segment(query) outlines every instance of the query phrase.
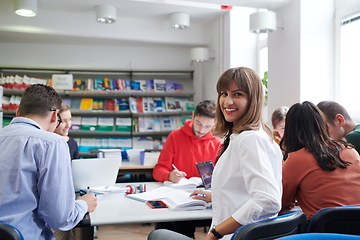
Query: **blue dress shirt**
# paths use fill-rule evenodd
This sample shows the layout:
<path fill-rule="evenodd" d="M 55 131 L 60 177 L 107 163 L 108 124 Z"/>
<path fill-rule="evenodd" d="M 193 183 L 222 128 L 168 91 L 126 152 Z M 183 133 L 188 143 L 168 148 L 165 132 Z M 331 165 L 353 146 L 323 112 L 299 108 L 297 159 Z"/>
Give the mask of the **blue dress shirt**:
<path fill-rule="evenodd" d="M 26 239 L 55 239 L 50 229 L 66 231 L 72 229 L 84 216 L 88 208 L 86 202 L 82 200 L 75 200 L 75 193 L 72 180 L 71 163 L 68 146 L 64 139 L 57 134 L 45 131 L 34 121 L 30 119 L 22 117 L 15 117 L 9 125 L 0 130 L 0 222 L 5 222 L 13 225 L 19 229 Z"/>

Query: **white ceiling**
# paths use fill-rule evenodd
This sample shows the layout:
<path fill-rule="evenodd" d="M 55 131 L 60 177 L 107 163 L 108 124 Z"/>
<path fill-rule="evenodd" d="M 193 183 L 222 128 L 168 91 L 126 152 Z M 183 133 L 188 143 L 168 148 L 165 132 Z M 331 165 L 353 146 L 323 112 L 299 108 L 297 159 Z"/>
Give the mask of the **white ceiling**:
<path fill-rule="evenodd" d="M 38 15 L 33 18 L 26 18 L 15 15 L 13 8 L 13 0 L 0 0 L 0 42 L 16 42 L 66 44 L 100 44 L 115 45 L 120 43 L 132 45 L 139 41 L 145 44 L 172 44 L 195 45 L 203 45 L 204 41 L 203 30 L 210 22 L 215 20 L 220 15 L 225 14 L 228 10 L 221 10 L 221 5 L 250 7 L 255 8 L 266 8 L 271 10 L 282 7 L 292 0 L 38 0 Z M 100 4 L 111 5 L 117 8 L 117 22 L 113 24 L 103 24 L 95 22 L 95 12 L 94 7 Z M 177 30 L 170 28 L 169 15 L 175 12 L 186 12 L 190 14 L 191 23 L 189 29 Z"/>

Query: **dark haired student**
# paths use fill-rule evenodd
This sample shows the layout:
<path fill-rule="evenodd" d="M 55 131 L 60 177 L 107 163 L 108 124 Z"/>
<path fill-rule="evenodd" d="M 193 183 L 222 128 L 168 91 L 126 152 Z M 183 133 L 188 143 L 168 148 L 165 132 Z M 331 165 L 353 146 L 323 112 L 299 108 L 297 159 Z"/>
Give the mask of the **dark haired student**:
<path fill-rule="evenodd" d="M 155 166 L 153 172 L 153 178 L 158 181 L 162 182 L 166 181 L 170 181 L 175 183 L 180 181 L 180 179 L 184 177 L 188 178 L 195 177 L 200 177 L 196 167 L 196 163 L 210 160 L 214 162 L 218 153 L 218 150 L 221 144 L 217 138 L 213 136 L 211 132 L 215 125 L 215 116 L 216 106 L 214 101 L 210 100 L 205 100 L 197 104 L 194 112 L 192 114 L 192 118 L 185 121 L 184 126 L 177 130 L 172 131 L 167 138 L 159 157 L 158 162 Z M 173 169 L 175 165 L 177 169 Z"/>
<path fill-rule="evenodd" d="M 306 102 L 294 104 L 289 110 L 286 117 L 285 132 L 281 142 L 281 147 L 285 151 L 284 160 L 286 160 L 282 168 L 283 195 L 282 200 L 282 208 L 284 210 L 292 206 L 295 200 L 310 220 L 314 213 L 320 209 L 329 207 L 360 204 L 360 159 L 359 155 L 355 149 L 351 147 L 343 140 L 332 140 L 329 136 L 325 118 L 317 107 L 312 102 L 304 101 Z"/>
<path fill-rule="evenodd" d="M 19 107 L 16 111 L 16 116 L 9 125 L 0 130 L 0 221 L 13 225 L 22 233 L 25 239 L 50 240 L 55 239 L 50 229 L 66 231 L 75 227 L 83 218 L 86 212 L 94 211 L 98 202 L 92 192 L 76 199 L 73 185 L 68 145 L 62 137 L 52 132 L 60 124 L 59 111 L 62 100 L 55 90 L 51 87 L 39 84 L 35 84 L 27 88 L 23 94 Z"/>

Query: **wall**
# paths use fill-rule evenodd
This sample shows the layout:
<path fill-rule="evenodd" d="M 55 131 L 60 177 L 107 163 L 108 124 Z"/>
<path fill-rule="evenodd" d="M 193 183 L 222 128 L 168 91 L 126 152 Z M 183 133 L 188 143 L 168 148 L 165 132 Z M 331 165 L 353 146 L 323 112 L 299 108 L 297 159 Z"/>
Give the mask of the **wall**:
<path fill-rule="evenodd" d="M 1 55 L 0 60 L 0 66 L 25 67 L 58 68 L 93 69 L 108 69 L 131 70 L 190 70 L 190 47 L 182 46 L 139 46 L 127 44 L 123 46 L 80 45 L 56 44 L 37 44 L 15 43 L 0 43 L 0 50 Z"/>
<path fill-rule="evenodd" d="M 315 2 L 294 0 L 283 8 L 276 10 L 278 20 L 283 21 L 283 29 L 278 28 L 276 32 L 269 34 L 268 42 L 269 54 L 269 84 L 268 115 L 270 116 L 275 109 L 280 106 L 290 106 L 295 103 L 307 100 L 314 102 L 316 105 L 320 100 L 331 99 L 334 95 L 334 45 L 334 1 L 320 0 Z"/>
<path fill-rule="evenodd" d="M 255 9 L 242 7 L 233 7 L 233 9 L 216 20 L 209 25 L 209 48 L 211 52 L 212 50 L 216 58 L 210 59 L 207 63 L 202 63 L 203 79 L 203 86 L 202 90 L 203 94 L 203 99 L 210 99 L 217 100 L 216 84 L 219 77 L 223 72 L 230 68 L 244 66 L 256 69 L 256 35 L 249 32 L 249 15 L 255 11 Z"/>

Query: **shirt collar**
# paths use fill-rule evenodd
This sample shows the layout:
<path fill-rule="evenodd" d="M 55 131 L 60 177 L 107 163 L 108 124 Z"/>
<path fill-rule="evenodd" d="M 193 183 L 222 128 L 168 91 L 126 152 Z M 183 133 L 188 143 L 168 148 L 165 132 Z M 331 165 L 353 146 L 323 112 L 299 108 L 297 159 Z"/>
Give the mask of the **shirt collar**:
<path fill-rule="evenodd" d="M 11 122 L 10 124 L 26 124 L 31 125 L 41 130 L 43 130 L 39 124 L 35 121 L 31 119 L 24 117 L 14 117 Z"/>

